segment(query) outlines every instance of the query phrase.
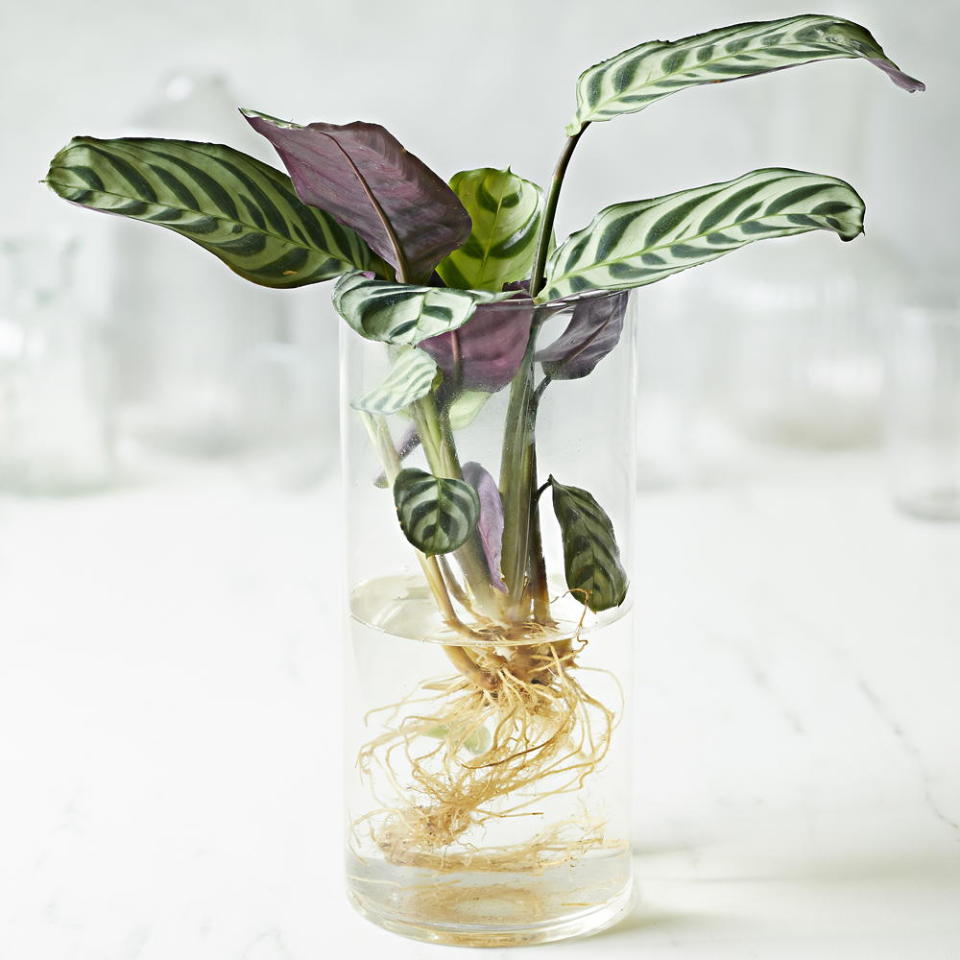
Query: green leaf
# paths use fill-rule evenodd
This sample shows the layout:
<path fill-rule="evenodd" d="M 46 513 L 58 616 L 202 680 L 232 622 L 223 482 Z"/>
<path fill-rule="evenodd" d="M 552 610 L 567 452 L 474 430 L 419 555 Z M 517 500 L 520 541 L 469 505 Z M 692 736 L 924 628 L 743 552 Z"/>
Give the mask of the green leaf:
<path fill-rule="evenodd" d="M 453 430 L 460 430 L 470 425 L 493 394 L 486 391 L 476 390 L 466 390 L 459 394 L 451 403 L 447 413 L 450 426 Z"/>
<path fill-rule="evenodd" d="M 513 294 L 494 295 L 489 293 L 395 283 L 376 279 L 370 273 L 357 271 L 343 276 L 336 285 L 333 296 L 334 308 L 350 326 L 367 339 L 398 344 L 416 344 L 423 340 L 458 328 L 470 319 L 478 303 L 505 298 Z"/>
<path fill-rule="evenodd" d="M 833 231 L 847 242 L 863 232 L 864 202 L 849 184 L 831 177 L 783 169 L 761 169 L 727 182 L 708 185 L 654 199 L 613 205 L 600 212 L 589 226 L 571 235 L 552 255 L 547 265 L 545 287 L 537 299 L 552 300 L 586 291 L 627 289 L 659 281 L 675 273 L 715 259 L 757 240 L 821 230 Z"/>
<path fill-rule="evenodd" d="M 479 498 L 473 487 L 461 480 L 437 477 L 420 469 L 406 468 L 397 475 L 393 489 L 396 508 L 402 530 L 411 544 L 428 556 L 448 553 L 457 549 L 467 541 L 476 527 L 480 509 Z"/>
<path fill-rule="evenodd" d="M 426 736 L 440 740 L 446 740 L 453 735 L 463 748 L 476 757 L 489 749 L 492 739 L 488 729 L 484 726 L 474 727 L 471 731 L 467 723 L 454 724 L 439 724 L 423 732 Z"/>
<path fill-rule="evenodd" d="M 818 61 L 845 58 L 864 58 L 888 74 L 895 84 L 911 92 L 924 90 L 924 84 L 900 71 L 865 28 L 847 20 L 829 16 L 805 15 L 783 19 L 739 24 L 671 42 L 653 41 L 638 45 L 589 68 L 580 76 L 577 88 L 578 111 L 574 120 L 567 126 L 567 133 L 574 136 L 589 122 L 607 121 L 623 114 L 637 112 L 666 97 L 692 86 L 733 80 Z"/>
<path fill-rule="evenodd" d="M 551 476 L 549 482 L 552 489 L 553 506 L 561 529 L 564 557 L 566 582 L 570 591 L 583 605 L 596 612 L 621 605 L 625 599 L 628 586 L 627 577 L 622 565 L 611 520 L 591 494 L 580 488 L 562 485 Z"/>
<path fill-rule="evenodd" d="M 420 349 L 414 348 L 404 350 L 395 360 L 385 380 L 380 386 L 352 404 L 355 409 L 383 415 L 395 413 L 405 408 L 430 392 L 437 378 L 438 368 L 432 358 Z"/>
<path fill-rule="evenodd" d="M 387 270 L 359 236 L 320 210 L 307 206 L 297 196 L 287 175 L 228 146 L 175 140 L 135 138 L 104 140 L 78 136 L 54 157 L 45 182 L 62 198 L 88 208 L 153 223 L 173 231 L 207 249 L 243 278 L 267 287 L 286 288 L 327 280 L 354 268 Z"/>
<path fill-rule="evenodd" d="M 508 169 L 481 168 L 458 173 L 451 179 L 450 186 L 470 215 L 472 222 L 472 231 L 466 243 L 448 255 L 437 267 L 437 271 L 448 287 L 499 292 L 508 283 L 526 278 L 531 270 L 543 205 L 542 191 L 536 184 L 518 177 Z"/>

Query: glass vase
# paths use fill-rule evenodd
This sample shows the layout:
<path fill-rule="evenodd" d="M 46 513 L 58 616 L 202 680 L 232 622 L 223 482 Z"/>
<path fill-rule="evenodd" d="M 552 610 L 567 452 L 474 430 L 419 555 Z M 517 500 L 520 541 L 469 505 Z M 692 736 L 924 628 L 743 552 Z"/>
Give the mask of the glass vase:
<path fill-rule="evenodd" d="M 363 915 L 385 928 L 420 940 L 474 946 L 529 944 L 588 934 L 614 923 L 629 905 L 631 884 L 630 852 L 632 596 L 629 586 L 621 602 L 595 612 L 568 576 L 569 531 L 561 529 L 553 481 L 587 491 L 610 519 L 624 576 L 630 569 L 632 491 L 634 487 L 634 325 L 627 314 L 616 348 L 601 358 L 588 377 L 546 380 L 539 352 L 572 325 L 572 308 L 519 318 L 509 300 L 483 308 L 497 356 L 523 354 L 520 370 L 483 369 L 482 349 L 466 356 L 458 377 L 441 361 L 441 386 L 409 409 L 386 416 L 355 409 L 356 401 L 382 383 L 390 367 L 390 350 L 341 326 L 341 377 L 348 642 L 345 691 L 346 869 L 349 898 Z M 392 487 L 401 468 L 498 485 L 504 514 L 500 553 L 470 542 L 453 553 L 432 557 L 419 553 L 404 536 Z M 532 455 L 533 510 L 515 515 L 507 489 Z M 507 560 L 518 542 L 543 547 L 520 573 Z M 516 417 L 525 376 L 537 409 Z M 445 461 L 431 439 L 431 420 L 447 438 Z M 462 328 L 465 336 L 481 321 L 477 314 Z M 504 443 L 519 427 L 522 445 Z M 479 482 L 481 505 L 491 493 Z"/>
<path fill-rule="evenodd" d="M 888 329 L 886 380 L 886 444 L 890 484 L 895 504 L 907 514 L 926 520 L 960 522 L 960 301 L 955 291 L 934 288 L 907 303 Z"/>

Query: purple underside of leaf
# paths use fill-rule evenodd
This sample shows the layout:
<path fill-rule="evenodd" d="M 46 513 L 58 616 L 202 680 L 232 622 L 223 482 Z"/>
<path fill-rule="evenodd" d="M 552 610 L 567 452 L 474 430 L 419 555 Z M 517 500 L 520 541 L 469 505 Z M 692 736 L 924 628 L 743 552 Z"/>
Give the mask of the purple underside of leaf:
<path fill-rule="evenodd" d="M 476 462 L 467 462 L 462 465 L 463 479 L 476 490 L 480 503 L 478 526 L 482 547 L 490 573 L 491 584 L 498 590 L 506 592 L 500 567 L 504 521 L 502 501 L 496 482 L 492 476 L 483 466 Z"/>
<path fill-rule="evenodd" d="M 870 62 L 886 73 L 897 86 L 909 92 L 922 92 L 926 90 L 926 85 L 921 81 L 906 74 L 890 62 L 879 58 L 868 58 Z"/>
<path fill-rule="evenodd" d="M 433 358 L 447 378 L 456 379 L 456 358 L 459 353 L 461 382 L 464 389 L 479 389 L 495 392 L 508 384 L 518 371 L 529 338 L 531 325 L 536 307 L 529 297 L 490 304 L 479 304 L 470 319 L 458 330 L 421 341 L 419 346 Z"/>
<path fill-rule="evenodd" d="M 359 122 L 342 125 L 315 122 L 306 126 L 288 125 L 251 112 L 244 114 L 252 127 L 270 141 L 279 154 L 302 201 L 319 208 L 357 232 L 373 250 L 396 269 L 406 265 L 408 283 L 427 280 L 436 264 L 470 237 L 471 219 L 457 197 L 436 173 L 408 151 L 381 125 Z"/>
<path fill-rule="evenodd" d="M 577 379 L 589 375 L 599 362 L 614 349 L 620 340 L 629 293 L 625 291 L 614 295 L 583 299 L 577 302 L 567 327 L 556 341 L 536 354 L 535 359 L 543 365 L 544 372 L 552 379 Z"/>

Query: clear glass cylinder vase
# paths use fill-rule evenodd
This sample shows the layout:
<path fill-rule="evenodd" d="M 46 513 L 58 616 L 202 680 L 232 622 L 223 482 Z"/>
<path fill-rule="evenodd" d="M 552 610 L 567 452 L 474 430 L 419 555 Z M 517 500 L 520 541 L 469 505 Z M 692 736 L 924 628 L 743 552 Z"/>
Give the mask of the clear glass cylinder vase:
<path fill-rule="evenodd" d="M 440 365 L 430 394 L 390 415 L 357 409 L 358 400 L 375 392 L 398 361 L 397 349 L 363 339 L 343 325 L 341 377 L 348 642 L 345 691 L 346 869 L 349 897 L 362 914 L 384 927 L 421 940 L 476 946 L 528 944 L 593 933 L 621 917 L 630 900 L 632 592 L 628 584 L 634 475 L 634 329 L 626 293 L 597 298 L 585 314 L 569 308 L 525 314 L 509 301 L 488 305 L 467 322 L 448 356 L 443 337 L 420 344 Z M 401 469 L 472 483 L 481 510 L 471 539 L 455 551 L 433 556 L 415 549 L 401 524 Z M 518 475 L 529 485 L 530 498 L 517 497 Z"/>

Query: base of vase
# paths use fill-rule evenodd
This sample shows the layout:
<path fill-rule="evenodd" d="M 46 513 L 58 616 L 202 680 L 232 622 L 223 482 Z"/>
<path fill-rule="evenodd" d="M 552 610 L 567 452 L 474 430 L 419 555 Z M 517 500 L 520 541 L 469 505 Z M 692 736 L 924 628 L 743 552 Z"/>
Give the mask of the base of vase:
<path fill-rule="evenodd" d="M 484 917 L 484 922 L 471 923 L 466 918 L 455 921 L 440 921 L 412 914 L 404 916 L 375 909 L 370 899 L 355 889 L 349 889 L 348 896 L 355 909 L 367 919 L 383 928 L 411 939 L 440 944 L 474 947 L 502 947 L 532 945 L 592 935 L 614 925 L 627 914 L 632 900 L 632 890 L 629 882 L 617 895 L 607 901 L 543 921 L 511 923 L 505 918 L 516 912 L 517 902 L 497 886 L 472 888 L 469 897 L 463 899 L 464 913 Z M 491 920 L 499 914 L 505 915 L 503 920 Z"/>

